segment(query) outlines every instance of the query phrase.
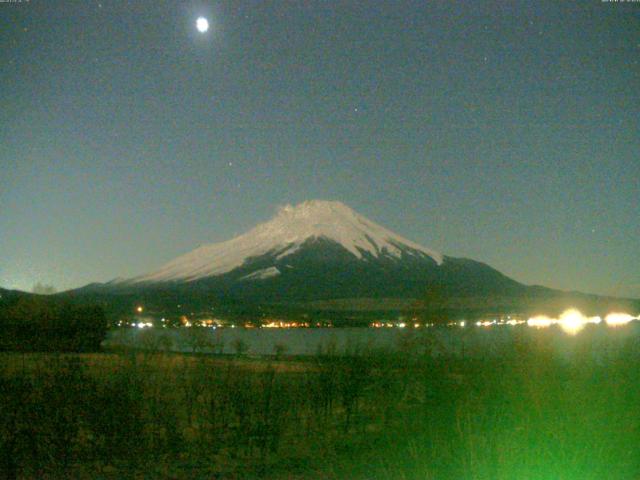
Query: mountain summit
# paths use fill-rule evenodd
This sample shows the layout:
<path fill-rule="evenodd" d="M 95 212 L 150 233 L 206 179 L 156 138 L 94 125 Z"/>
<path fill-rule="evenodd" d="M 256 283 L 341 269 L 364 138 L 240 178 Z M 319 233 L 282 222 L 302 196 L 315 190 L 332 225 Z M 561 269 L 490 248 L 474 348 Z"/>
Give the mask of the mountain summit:
<path fill-rule="evenodd" d="M 308 242 L 323 240 L 341 247 L 360 260 L 383 257 L 401 259 L 403 255 L 429 258 L 439 265 L 444 261 L 442 255 L 406 239 L 362 216 L 341 202 L 315 200 L 304 202 L 295 206 L 288 205 L 281 208 L 273 219 L 257 226 L 248 232 L 225 242 L 204 245 L 171 261 L 155 272 L 132 279 L 133 283 L 148 282 L 165 282 L 169 281 L 188 282 L 227 273 L 261 256 L 271 255 L 278 261 L 296 253 Z M 273 269 L 263 273 L 268 276 L 278 273 Z M 259 273 L 253 278 L 262 278 Z"/>

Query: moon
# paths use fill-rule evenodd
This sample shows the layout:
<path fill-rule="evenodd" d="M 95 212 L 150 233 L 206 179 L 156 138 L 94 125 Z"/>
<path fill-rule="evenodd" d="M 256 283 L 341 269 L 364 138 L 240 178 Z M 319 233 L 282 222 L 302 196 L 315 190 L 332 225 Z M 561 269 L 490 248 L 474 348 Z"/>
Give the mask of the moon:
<path fill-rule="evenodd" d="M 208 20 L 204 17 L 199 17 L 196 21 L 196 26 L 197 30 L 201 33 L 203 33 L 207 32 L 209 28 L 209 24 Z"/>

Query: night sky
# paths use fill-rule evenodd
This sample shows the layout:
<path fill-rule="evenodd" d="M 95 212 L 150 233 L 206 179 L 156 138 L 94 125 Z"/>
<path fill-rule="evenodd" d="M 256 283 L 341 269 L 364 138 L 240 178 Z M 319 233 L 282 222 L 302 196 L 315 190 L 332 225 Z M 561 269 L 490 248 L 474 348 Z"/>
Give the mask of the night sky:
<path fill-rule="evenodd" d="M 449 255 L 479 259 L 524 283 L 607 294 L 640 296 L 640 4 L 577 0 L 568 2 L 278 1 L 55 1 L 5 2 L 0 3 L 0 287 L 30 290 L 36 282 L 51 284 L 60 290 L 149 271 L 200 244 L 225 240 L 271 218 L 277 206 L 312 199 L 340 200 L 362 214 L 412 240 Z M 195 27 L 200 15 L 209 19 L 210 30 L 202 35 Z"/>

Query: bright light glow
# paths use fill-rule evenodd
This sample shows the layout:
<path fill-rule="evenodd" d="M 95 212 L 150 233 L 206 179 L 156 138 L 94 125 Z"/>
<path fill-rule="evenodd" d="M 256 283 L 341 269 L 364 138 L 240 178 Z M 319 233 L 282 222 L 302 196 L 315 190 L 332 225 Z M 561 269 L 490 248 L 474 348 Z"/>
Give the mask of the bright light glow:
<path fill-rule="evenodd" d="M 558 321 L 562 329 L 567 333 L 573 335 L 577 333 L 582 330 L 587 322 L 587 318 L 579 311 L 575 309 L 569 309 L 562 313 Z"/>
<path fill-rule="evenodd" d="M 636 318 L 626 313 L 621 313 L 615 312 L 611 313 L 605 317 L 605 321 L 608 326 L 612 326 L 614 327 L 621 326 L 625 325 L 634 320 L 636 320 Z"/>
<path fill-rule="evenodd" d="M 404 323 L 399 323 L 397 326 L 400 328 L 405 328 L 406 324 Z"/>
<path fill-rule="evenodd" d="M 553 325 L 558 325 L 567 333 L 572 335 L 576 334 L 580 331 L 588 324 L 602 324 L 603 318 L 599 316 L 588 317 L 581 313 L 578 309 L 572 308 L 566 310 L 557 318 L 552 318 L 545 315 L 537 315 L 532 317 L 527 320 L 520 320 L 511 316 L 490 320 L 479 320 L 474 322 L 477 327 L 491 327 L 495 325 L 505 325 L 514 326 L 526 323 L 529 327 L 538 328 L 547 328 Z M 640 316 L 635 317 L 626 313 L 613 312 L 607 315 L 604 320 L 608 326 L 616 326 L 625 325 L 632 321 L 636 320 L 640 321 Z M 450 326 L 455 325 L 462 327 L 466 326 L 466 321 L 462 320 L 458 322 L 450 322 L 446 324 Z"/>
<path fill-rule="evenodd" d="M 138 313 L 142 313 L 143 312 L 143 308 L 142 306 L 138 306 L 136 309 L 136 310 Z"/>
<path fill-rule="evenodd" d="M 545 328 L 555 324 L 558 324 L 567 333 L 572 335 L 576 334 L 584 328 L 587 323 L 598 324 L 603 320 L 599 316 L 587 317 L 578 310 L 573 308 L 564 311 L 557 320 L 543 315 L 530 318 L 527 322 L 529 326 L 537 328 Z"/>
<path fill-rule="evenodd" d="M 546 328 L 550 326 L 554 323 L 554 320 L 546 316 L 541 315 L 534 317 L 528 319 L 527 324 L 532 327 L 539 328 Z"/>
<path fill-rule="evenodd" d="M 209 28 L 209 24 L 208 20 L 204 17 L 199 17 L 196 22 L 196 26 L 197 30 L 201 33 L 203 33 L 207 32 Z"/>

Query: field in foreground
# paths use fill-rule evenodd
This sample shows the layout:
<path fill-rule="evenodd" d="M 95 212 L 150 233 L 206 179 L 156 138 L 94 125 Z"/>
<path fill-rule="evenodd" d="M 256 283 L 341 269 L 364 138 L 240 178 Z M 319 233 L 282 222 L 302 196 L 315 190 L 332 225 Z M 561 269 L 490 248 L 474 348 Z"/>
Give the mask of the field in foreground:
<path fill-rule="evenodd" d="M 0 467 L 4 478 L 160 478 L 219 479 L 254 478 L 295 479 L 529 479 L 534 480 L 611 479 L 630 480 L 640 478 L 640 379 L 637 374 L 640 357 L 638 337 L 629 337 L 621 347 L 593 355 L 593 334 L 588 330 L 575 337 L 572 357 L 560 357 L 549 346 L 551 332 L 542 331 L 533 336 L 522 336 L 498 355 L 465 358 L 428 355 L 430 338 L 427 334 L 397 352 L 362 350 L 339 356 L 330 349 L 308 359 L 258 359 L 151 353 L 65 355 L 45 354 L 0 354 Z"/>

